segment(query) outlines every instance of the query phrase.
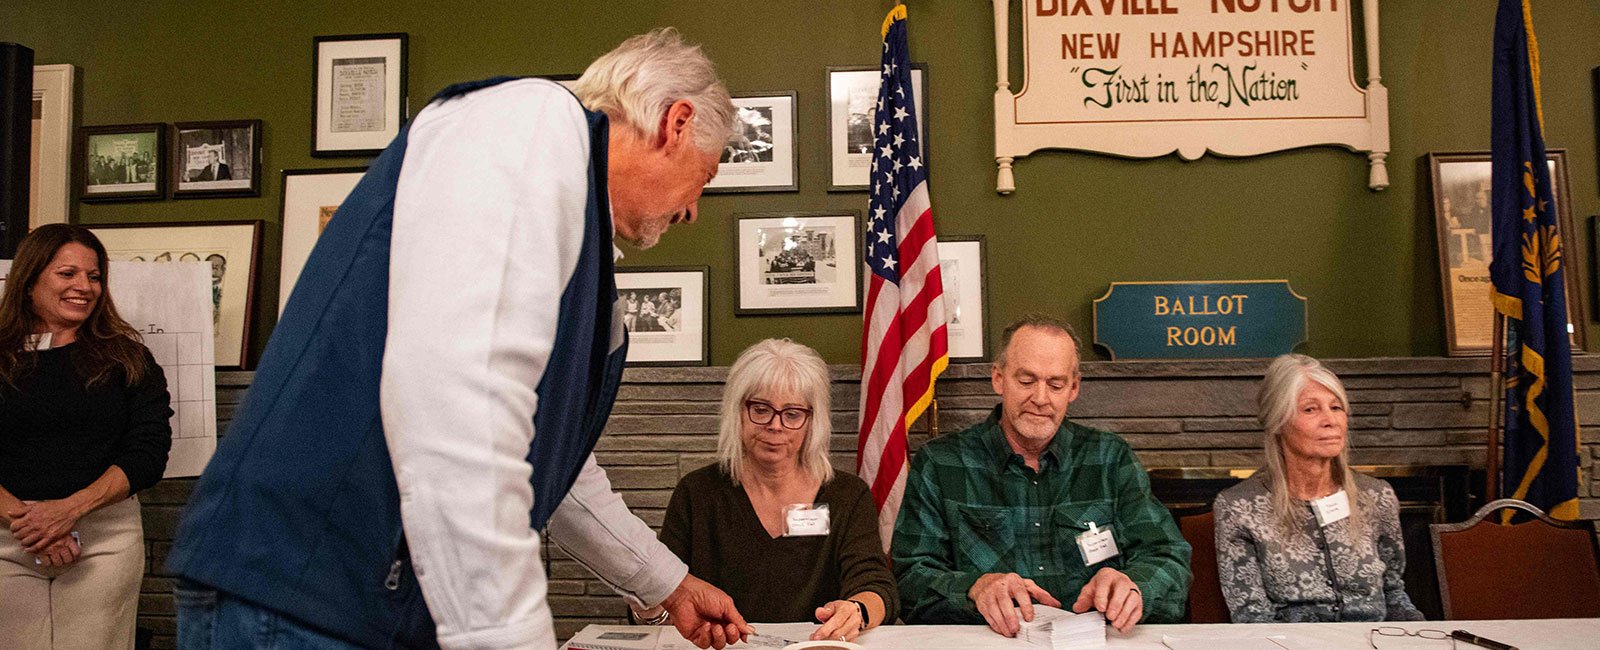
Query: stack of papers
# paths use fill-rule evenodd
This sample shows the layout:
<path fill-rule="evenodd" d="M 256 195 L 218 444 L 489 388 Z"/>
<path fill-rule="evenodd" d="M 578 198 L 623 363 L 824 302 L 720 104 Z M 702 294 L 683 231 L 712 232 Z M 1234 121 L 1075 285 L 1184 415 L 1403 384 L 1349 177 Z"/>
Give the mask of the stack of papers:
<path fill-rule="evenodd" d="M 1078 614 L 1052 607 L 1034 604 L 1034 621 L 1022 623 L 1018 637 L 1036 647 L 1054 650 L 1082 650 L 1106 648 L 1105 620 L 1102 613 L 1093 610 Z"/>

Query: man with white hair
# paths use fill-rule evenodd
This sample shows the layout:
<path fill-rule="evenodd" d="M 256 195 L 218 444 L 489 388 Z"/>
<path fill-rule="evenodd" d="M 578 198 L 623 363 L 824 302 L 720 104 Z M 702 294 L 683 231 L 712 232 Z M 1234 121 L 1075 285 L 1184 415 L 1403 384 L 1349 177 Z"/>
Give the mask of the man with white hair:
<path fill-rule="evenodd" d="M 669 28 L 630 38 L 590 66 L 572 93 L 546 80 L 504 78 L 448 87 L 415 118 L 377 160 L 321 235 L 273 335 L 250 390 L 191 499 L 168 563 L 178 583 L 179 643 L 183 648 L 296 647 L 555 648 L 541 549 L 542 533 L 638 607 L 662 605 L 681 633 L 701 647 L 722 647 L 751 633 L 726 594 L 695 577 L 622 502 L 591 455 L 616 394 L 627 350 L 613 275 L 614 237 L 647 249 L 674 223 L 694 221 L 700 191 L 716 172 L 719 152 L 731 132 L 734 108 L 710 61 Z"/>

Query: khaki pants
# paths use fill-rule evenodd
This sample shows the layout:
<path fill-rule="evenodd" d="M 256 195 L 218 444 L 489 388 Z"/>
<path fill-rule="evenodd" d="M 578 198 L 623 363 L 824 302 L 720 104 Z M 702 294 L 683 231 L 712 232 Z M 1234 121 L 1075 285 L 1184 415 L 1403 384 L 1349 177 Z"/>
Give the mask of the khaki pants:
<path fill-rule="evenodd" d="M 131 498 L 86 515 L 78 523 L 82 553 L 78 561 L 64 568 L 48 568 L 35 564 L 33 556 L 25 552 L 9 531 L 0 531 L 0 645 L 20 650 L 117 649 L 134 647 L 138 597 L 145 564 L 142 523 L 137 498 Z"/>

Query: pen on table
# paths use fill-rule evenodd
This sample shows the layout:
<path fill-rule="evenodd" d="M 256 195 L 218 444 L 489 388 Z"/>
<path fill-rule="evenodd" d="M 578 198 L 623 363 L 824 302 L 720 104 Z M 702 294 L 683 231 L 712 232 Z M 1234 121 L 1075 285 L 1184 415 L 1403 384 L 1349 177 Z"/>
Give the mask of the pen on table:
<path fill-rule="evenodd" d="M 1451 638 L 1494 650 L 1519 650 L 1514 646 L 1480 636 L 1475 635 L 1464 630 L 1455 630 L 1450 633 Z"/>

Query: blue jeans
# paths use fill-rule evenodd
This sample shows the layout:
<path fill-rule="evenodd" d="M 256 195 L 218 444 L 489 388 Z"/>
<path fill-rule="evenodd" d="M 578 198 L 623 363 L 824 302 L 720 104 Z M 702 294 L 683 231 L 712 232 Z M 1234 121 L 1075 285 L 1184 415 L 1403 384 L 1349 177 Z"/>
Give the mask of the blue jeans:
<path fill-rule="evenodd" d="M 359 650 L 359 646 L 330 637 L 270 610 L 256 606 L 210 588 L 180 580 L 174 590 L 177 608 L 178 648 L 182 650 L 229 650 L 238 649 L 261 650 L 283 649 L 328 650 Z"/>

